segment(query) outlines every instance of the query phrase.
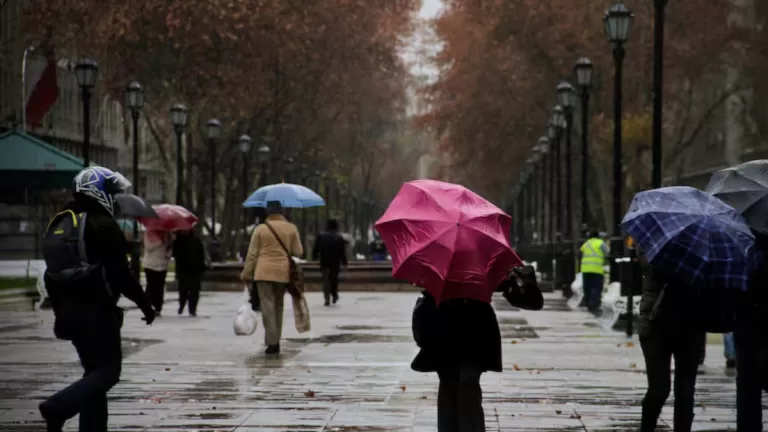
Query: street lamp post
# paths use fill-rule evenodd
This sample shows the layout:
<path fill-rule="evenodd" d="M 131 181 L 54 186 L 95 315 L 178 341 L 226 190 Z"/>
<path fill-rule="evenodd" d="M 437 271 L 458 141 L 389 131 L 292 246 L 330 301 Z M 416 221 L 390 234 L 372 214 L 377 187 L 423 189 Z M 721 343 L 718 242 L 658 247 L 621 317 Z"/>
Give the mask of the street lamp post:
<path fill-rule="evenodd" d="M 242 192 L 243 202 L 247 201 L 249 189 L 248 180 L 249 157 L 251 150 L 253 141 L 249 135 L 243 134 L 238 139 L 238 147 L 242 155 Z M 248 225 L 247 208 L 243 208 L 242 218 L 243 234 L 243 248 L 240 249 L 247 252 L 247 245 L 249 241 L 247 237 L 247 229 Z M 243 259 L 246 257 L 243 254 Z"/>
<path fill-rule="evenodd" d="M 271 155 L 271 150 L 269 146 L 264 144 L 259 147 L 257 151 L 257 155 L 259 163 L 260 170 L 259 177 L 259 187 L 265 186 L 268 181 L 268 175 L 269 163 Z M 260 217 L 264 217 L 264 213 L 260 213 Z"/>
<path fill-rule="evenodd" d="M 216 203 L 217 199 L 216 194 L 216 158 L 216 141 L 219 137 L 221 132 L 221 123 L 216 119 L 210 119 L 206 124 L 207 137 L 209 142 L 210 169 L 210 182 L 211 204 L 210 254 L 212 259 L 219 260 L 218 252 L 218 243 L 216 229 Z"/>
<path fill-rule="evenodd" d="M 183 179 L 183 166 L 182 143 L 182 136 L 186 128 L 188 120 L 188 111 L 185 105 L 178 103 L 172 106 L 170 110 L 170 117 L 176 137 L 176 205 L 183 205 L 182 187 Z"/>
<path fill-rule="evenodd" d="M 549 151 L 549 139 L 542 136 L 538 140 L 533 150 L 539 155 L 540 166 L 537 168 L 539 189 L 537 194 L 540 198 L 538 208 L 539 206 L 537 225 L 536 230 L 540 239 L 538 244 L 542 245 L 547 242 L 546 230 L 547 232 L 546 222 L 547 208 L 548 206 L 546 190 L 546 181 L 548 177 L 547 172 L 548 159 L 547 155 Z"/>
<path fill-rule="evenodd" d="M 133 188 L 134 195 L 140 195 L 139 168 L 139 153 L 138 124 L 140 113 L 144 103 L 144 93 L 140 83 L 133 81 L 127 85 L 125 92 L 125 106 L 130 110 L 132 121 L 133 131 L 133 164 L 132 168 Z M 135 277 L 138 279 L 140 271 L 140 245 L 138 223 L 134 218 L 133 223 L 133 239 L 132 246 L 131 267 Z"/>
<path fill-rule="evenodd" d="M 634 14 L 620 1 L 606 11 L 604 18 L 604 26 L 609 42 L 613 44 L 613 54 L 615 71 L 614 84 L 614 128 L 613 169 L 614 192 L 613 197 L 613 218 L 611 254 L 616 258 L 622 256 L 623 244 L 620 237 L 620 229 L 622 201 L 622 97 L 623 63 L 625 55 L 624 45 L 628 39 Z M 615 282 L 618 278 L 617 266 L 614 258 L 611 263 L 611 280 Z"/>
<path fill-rule="evenodd" d="M 550 120 L 550 125 L 554 127 L 555 137 L 553 147 L 555 166 L 555 179 L 556 183 L 555 192 L 555 196 L 557 212 L 557 222 L 554 253 L 556 262 L 556 282 L 555 289 L 558 289 L 564 281 L 562 270 L 562 264 L 558 257 L 563 253 L 562 249 L 565 231 L 565 216 L 563 213 L 564 206 L 562 205 L 563 199 L 562 155 L 561 150 L 561 140 L 566 121 L 564 111 L 561 105 L 556 105 L 553 109 Z"/>
<path fill-rule="evenodd" d="M 590 218 L 588 200 L 589 158 L 589 143 L 588 139 L 589 119 L 588 113 L 589 103 L 589 93 L 592 85 L 593 65 L 589 58 L 583 57 L 577 61 L 574 69 L 579 90 L 579 94 L 581 103 L 581 227 L 583 232 L 586 232 L 590 223 Z"/>
<path fill-rule="evenodd" d="M 92 91 L 96 83 L 98 72 L 98 65 L 96 61 L 86 58 L 82 58 L 77 63 L 75 67 L 75 72 L 78 84 L 81 90 L 81 95 L 83 106 L 83 146 L 82 150 L 84 167 L 90 166 L 90 106 Z"/>
<path fill-rule="evenodd" d="M 568 296 L 570 296 L 570 283 L 575 277 L 576 248 L 575 241 L 576 237 L 574 228 L 573 205 L 572 144 L 573 122 L 573 112 L 576 102 L 577 94 L 575 89 L 570 83 L 563 81 L 557 87 L 557 93 L 558 101 L 563 109 L 565 125 L 565 142 L 566 186 L 565 194 L 566 202 L 565 214 L 566 212 L 565 224 L 564 239 L 567 244 L 569 259 L 565 260 L 564 273 L 565 282 L 564 288 Z"/>
<path fill-rule="evenodd" d="M 306 244 L 307 240 L 307 228 L 308 210 L 304 209 L 303 208 L 302 212 L 300 233 L 302 241 Z M 307 164 L 303 163 L 299 165 L 299 177 L 302 185 L 308 186 L 308 177 L 307 179 L 308 168 Z M 309 252 L 305 246 L 305 252 L 304 257 L 308 256 Z"/>
<path fill-rule="evenodd" d="M 663 101 L 663 66 L 665 11 L 668 0 L 654 0 L 655 13 L 654 26 L 653 71 L 653 89 L 652 93 L 653 101 L 652 132 L 652 188 L 660 188 L 662 184 L 662 123 Z"/>
<path fill-rule="evenodd" d="M 555 256 L 555 247 L 557 240 L 557 215 L 559 211 L 556 202 L 556 179 L 558 168 L 555 149 L 557 145 L 558 136 L 557 127 L 552 124 L 548 124 L 547 129 L 547 135 L 550 147 L 549 170 L 549 205 L 550 209 L 549 220 L 549 259 L 552 270 L 553 280 L 553 285 L 555 282 L 556 259 Z"/>

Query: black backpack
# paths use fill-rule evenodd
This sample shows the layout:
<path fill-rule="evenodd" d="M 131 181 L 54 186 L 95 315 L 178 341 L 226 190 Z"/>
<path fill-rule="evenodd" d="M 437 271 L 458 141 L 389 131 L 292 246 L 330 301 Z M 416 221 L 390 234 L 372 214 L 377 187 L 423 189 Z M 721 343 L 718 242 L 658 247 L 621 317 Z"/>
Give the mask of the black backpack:
<path fill-rule="evenodd" d="M 101 263 L 91 263 L 88 258 L 85 245 L 84 235 L 87 218 L 87 213 L 76 213 L 71 210 L 67 210 L 54 216 L 46 228 L 43 247 L 43 253 L 46 266 L 46 276 L 54 281 L 68 283 L 76 283 L 86 279 L 101 271 Z"/>

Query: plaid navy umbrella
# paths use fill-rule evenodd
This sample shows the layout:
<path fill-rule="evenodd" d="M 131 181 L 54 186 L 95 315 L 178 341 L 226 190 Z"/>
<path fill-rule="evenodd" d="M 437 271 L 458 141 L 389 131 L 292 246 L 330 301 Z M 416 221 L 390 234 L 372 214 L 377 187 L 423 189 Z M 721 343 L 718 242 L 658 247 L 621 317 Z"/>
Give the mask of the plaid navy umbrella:
<path fill-rule="evenodd" d="M 760 258 L 755 247 L 755 238 L 743 219 L 736 210 L 709 194 L 691 187 L 668 187 L 638 193 L 634 198 L 628 212 L 622 222 L 622 227 L 636 242 L 649 261 L 666 274 L 674 274 L 676 279 L 697 288 L 729 288 L 746 290 L 750 275 L 757 266 Z"/>

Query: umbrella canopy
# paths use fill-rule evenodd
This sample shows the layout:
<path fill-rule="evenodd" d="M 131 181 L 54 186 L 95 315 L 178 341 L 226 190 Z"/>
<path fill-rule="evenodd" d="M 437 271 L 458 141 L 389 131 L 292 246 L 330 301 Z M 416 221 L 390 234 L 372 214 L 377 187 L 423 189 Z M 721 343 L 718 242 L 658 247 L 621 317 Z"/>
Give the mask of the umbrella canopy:
<path fill-rule="evenodd" d="M 253 192 L 243 204 L 243 207 L 266 207 L 268 201 L 279 201 L 286 208 L 306 208 L 311 207 L 324 206 L 325 202 L 323 198 L 313 191 L 305 186 L 287 183 L 280 183 L 261 187 Z"/>
<path fill-rule="evenodd" d="M 757 252 L 754 248 L 755 238 L 738 212 L 718 199 L 702 191 L 688 187 L 668 187 L 639 193 L 634 197 L 629 210 L 622 222 L 622 228 L 631 236 L 650 262 L 656 265 L 663 273 L 674 276 L 676 280 L 696 288 L 731 288 L 746 290 L 750 275 L 758 263 Z"/>
<path fill-rule="evenodd" d="M 425 289 L 439 301 L 451 298 L 467 298 L 489 302 L 495 289 L 509 274 L 512 268 L 523 263 L 509 245 L 507 236 L 511 227 L 511 218 L 501 210 L 475 193 L 459 185 L 430 180 L 418 180 L 404 184 L 385 212 L 375 225 L 392 257 L 394 277 L 406 280 Z"/>
<path fill-rule="evenodd" d="M 762 234 L 768 234 L 768 160 L 756 160 L 715 172 L 705 190 L 735 209 L 742 215 L 751 229 Z"/>
<path fill-rule="evenodd" d="M 190 230 L 196 225 L 199 220 L 195 215 L 185 208 L 181 206 L 169 204 L 152 205 L 158 217 L 157 219 L 139 218 L 140 222 L 150 231 L 186 231 Z"/>
<path fill-rule="evenodd" d="M 159 217 L 150 204 L 140 197 L 132 194 L 125 193 L 115 194 L 115 200 L 118 204 L 116 217 L 123 218 L 140 218 L 155 219 Z"/>

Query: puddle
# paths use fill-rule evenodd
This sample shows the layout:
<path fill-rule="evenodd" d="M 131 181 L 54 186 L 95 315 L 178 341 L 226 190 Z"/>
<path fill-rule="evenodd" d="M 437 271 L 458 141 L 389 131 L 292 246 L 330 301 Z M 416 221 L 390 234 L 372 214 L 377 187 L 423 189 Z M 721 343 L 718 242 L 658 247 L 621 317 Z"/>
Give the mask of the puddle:
<path fill-rule="evenodd" d="M 4 326 L 0 327 L 0 334 L 5 333 L 18 331 L 23 330 L 36 328 L 36 327 L 41 324 L 36 323 L 33 323 L 29 324 L 24 324 L 12 325 Z"/>
<path fill-rule="evenodd" d="M 500 326 L 501 334 L 502 339 L 519 339 L 523 338 L 528 339 L 535 339 L 539 337 L 535 330 L 531 327 L 508 327 Z"/>
<path fill-rule="evenodd" d="M 336 326 L 337 329 L 342 330 L 352 331 L 361 330 L 377 330 L 384 329 L 384 327 L 377 326 L 355 325 L 346 325 L 344 326 Z"/>
<path fill-rule="evenodd" d="M 498 320 L 499 325 L 503 325 L 507 324 L 514 325 L 527 325 L 528 323 L 526 319 L 524 318 L 515 318 L 505 317 Z"/>
<path fill-rule="evenodd" d="M 405 342 L 412 342 L 412 337 L 401 335 L 385 335 L 367 334 L 344 333 L 340 334 L 320 336 L 316 338 L 300 339 L 287 339 L 288 341 L 302 343 L 318 343 L 323 344 L 346 343 L 382 343 Z"/>
<path fill-rule="evenodd" d="M 363 301 L 377 301 L 384 300 L 384 298 L 382 297 L 378 297 L 373 296 L 369 297 L 361 297 L 356 300 L 356 302 Z"/>
<path fill-rule="evenodd" d="M 164 342 L 164 340 L 154 339 L 142 339 L 122 338 L 122 345 L 123 359 L 127 358 L 132 355 L 137 353 L 143 349 L 149 347 L 153 345 L 159 344 Z"/>
<path fill-rule="evenodd" d="M 225 413 L 200 413 L 198 414 L 191 414 L 183 415 L 183 417 L 196 419 L 207 420 L 213 420 L 230 419 L 235 417 L 235 414 Z"/>

